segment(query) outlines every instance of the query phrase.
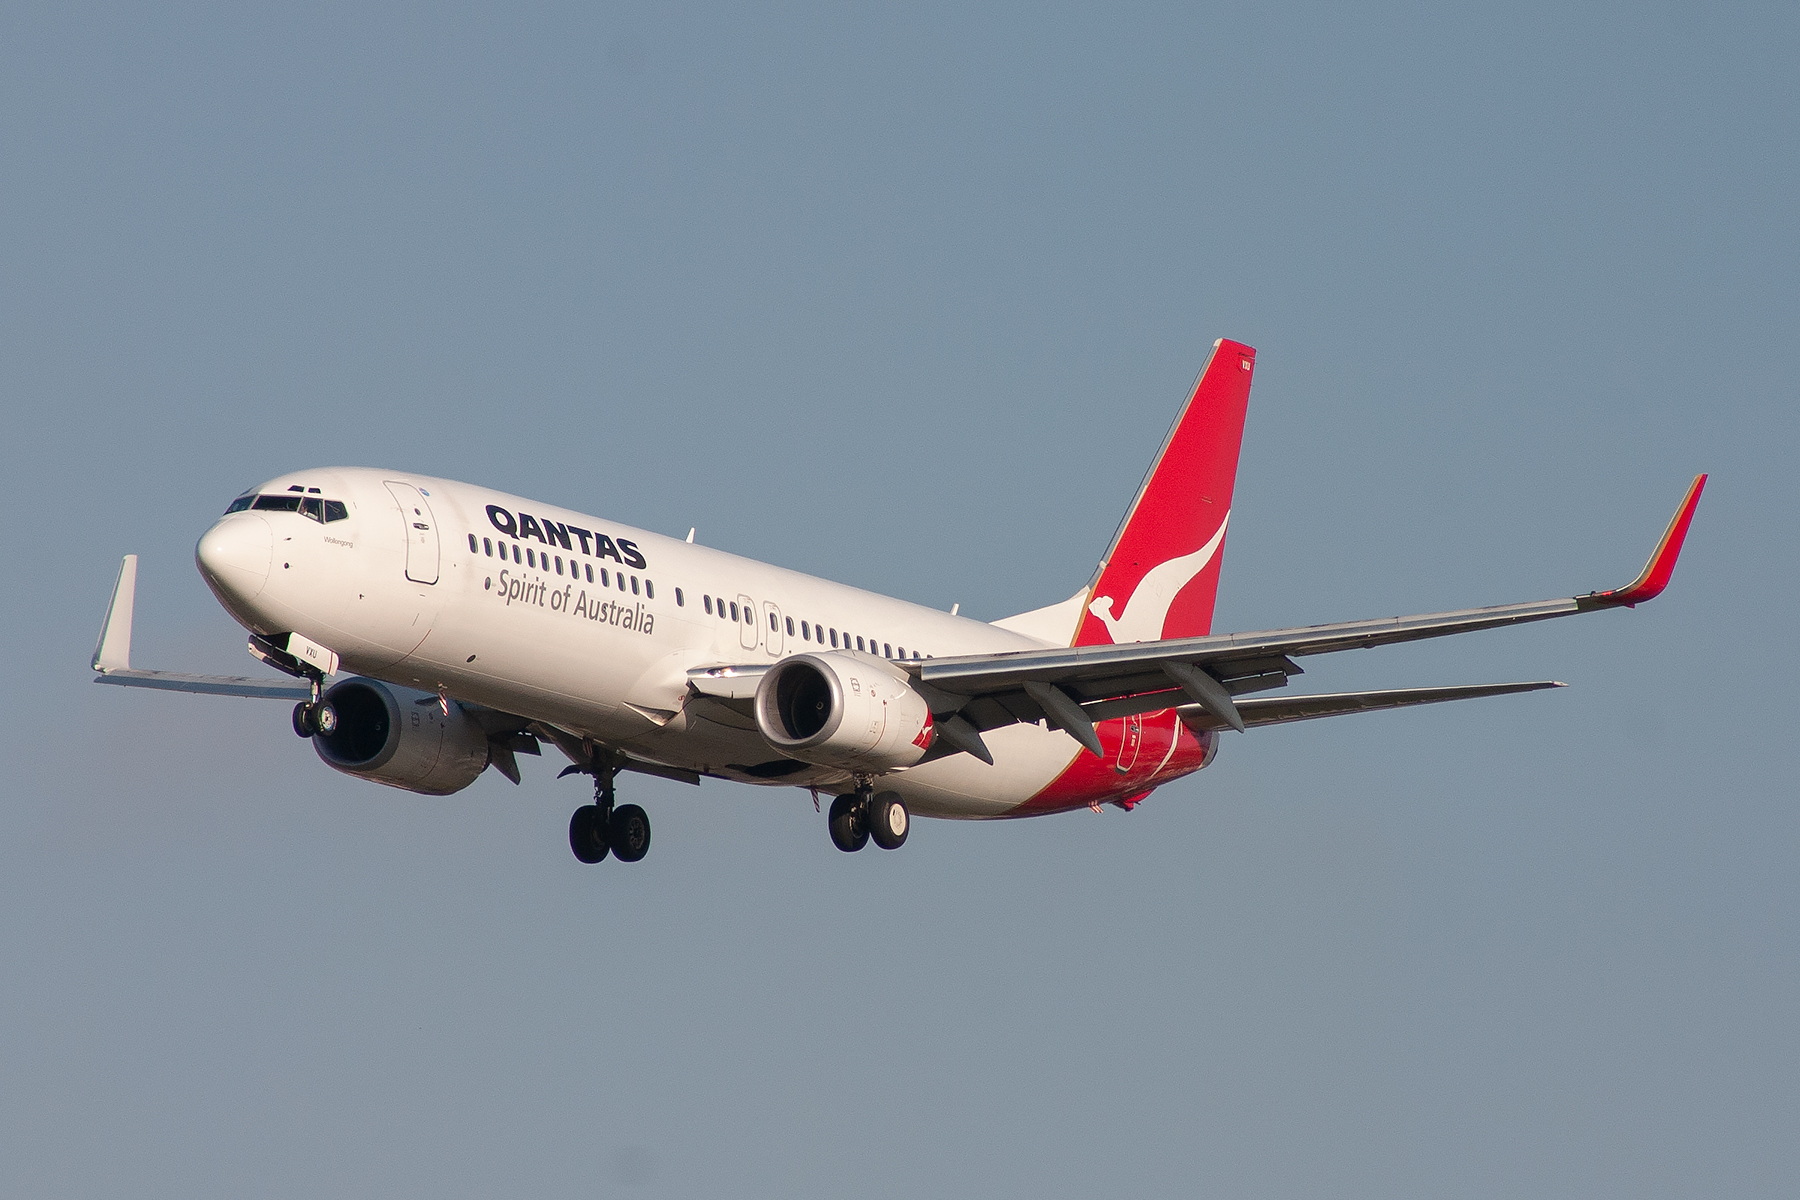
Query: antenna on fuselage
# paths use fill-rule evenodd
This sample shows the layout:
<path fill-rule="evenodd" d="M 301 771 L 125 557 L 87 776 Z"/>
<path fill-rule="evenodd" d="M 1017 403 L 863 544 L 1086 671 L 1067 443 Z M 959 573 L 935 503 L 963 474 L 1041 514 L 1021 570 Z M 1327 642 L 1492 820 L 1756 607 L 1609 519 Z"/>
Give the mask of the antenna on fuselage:
<path fill-rule="evenodd" d="M 696 527 L 690 527 L 690 529 L 685 540 L 689 544 L 693 544 L 695 539 Z"/>

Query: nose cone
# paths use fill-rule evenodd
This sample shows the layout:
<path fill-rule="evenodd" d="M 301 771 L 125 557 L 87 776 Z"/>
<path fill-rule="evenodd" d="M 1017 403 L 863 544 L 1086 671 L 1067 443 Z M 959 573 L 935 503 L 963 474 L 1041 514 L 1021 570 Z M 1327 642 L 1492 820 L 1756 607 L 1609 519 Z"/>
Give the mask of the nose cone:
<path fill-rule="evenodd" d="M 271 565 L 273 542 L 272 530 L 265 519 L 250 512 L 225 516 L 200 539 L 196 549 L 196 564 L 204 577 L 222 601 L 247 601 L 257 596 L 266 585 Z"/>

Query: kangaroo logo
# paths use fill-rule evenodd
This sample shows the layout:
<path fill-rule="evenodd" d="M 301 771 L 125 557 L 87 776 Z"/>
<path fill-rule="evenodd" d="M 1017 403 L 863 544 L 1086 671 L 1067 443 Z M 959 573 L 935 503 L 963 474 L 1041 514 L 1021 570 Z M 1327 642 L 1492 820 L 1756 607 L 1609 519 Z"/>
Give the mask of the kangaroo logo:
<path fill-rule="evenodd" d="M 1193 553 L 1161 563 L 1146 573 L 1127 600 L 1125 610 L 1117 619 L 1112 615 L 1113 597 L 1099 596 L 1089 604 L 1088 610 L 1104 624 L 1114 644 L 1160 639 L 1169 609 L 1178 593 L 1213 560 L 1222 545 L 1230 515 L 1228 510 L 1217 531 L 1207 543 Z"/>

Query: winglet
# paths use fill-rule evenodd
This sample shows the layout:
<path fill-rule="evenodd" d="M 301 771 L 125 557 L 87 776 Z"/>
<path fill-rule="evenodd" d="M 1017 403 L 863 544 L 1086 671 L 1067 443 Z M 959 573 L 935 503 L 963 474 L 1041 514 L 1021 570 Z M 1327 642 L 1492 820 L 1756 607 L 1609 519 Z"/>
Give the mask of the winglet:
<path fill-rule="evenodd" d="M 93 669 L 103 674 L 113 671 L 130 669 L 130 649 L 138 555 L 124 555 L 91 665 Z"/>
<path fill-rule="evenodd" d="M 1669 582 L 1708 475 L 1700 474 L 1694 480 L 1641 574 L 1625 588 L 1593 594 L 1593 599 L 1604 604 L 1631 607 L 1659 596 Z"/>

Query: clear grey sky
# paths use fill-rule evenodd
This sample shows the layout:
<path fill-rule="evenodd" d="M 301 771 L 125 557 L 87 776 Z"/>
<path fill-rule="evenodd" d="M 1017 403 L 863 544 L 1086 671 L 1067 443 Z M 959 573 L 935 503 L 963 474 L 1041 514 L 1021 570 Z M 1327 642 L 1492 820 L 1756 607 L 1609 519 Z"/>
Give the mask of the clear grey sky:
<path fill-rule="evenodd" d="M 0 14 L 0 369 L 7 530 L 0 859 L 0 1193 L 40 1197 L 922 1196 L 1623 1197 L 1790 1196 L 1800 1168 L 1800 915 L 1795 660 L 1800 9 L 1790 5 L 1069 7 L 465 6 L 9 3 Z M 94 688 L 84 668 L 120 555 L 142 554 L 135 653 L 141 665 L 239 673 L 256 669 L 192 567 L 193 542 L 240 488 L 302 465 L 377 464 L 472 480 L 990 619 L 1064 598 L 1085 580 L 1212 340 L 1226 335 L 1260 350 L 1217 620 L 1237 630 L 1543 598 L 1625 583 L 1696 471 L 1714 473 L 1670 592 L 1645 609 L 1311 662 L 1308 690 L 1560 677 L 1567 691 L 1256 731 L 1136 810 L 982 825 L 921 821 L 903 853 L 838 854 L 804 792 L 628 781 L 657 830 L 645 863 L 579 867 L 564 839 L 581 787 L 547 759 L 440 800 L 334 775 L 289 730 L 285 705 Z"/>

